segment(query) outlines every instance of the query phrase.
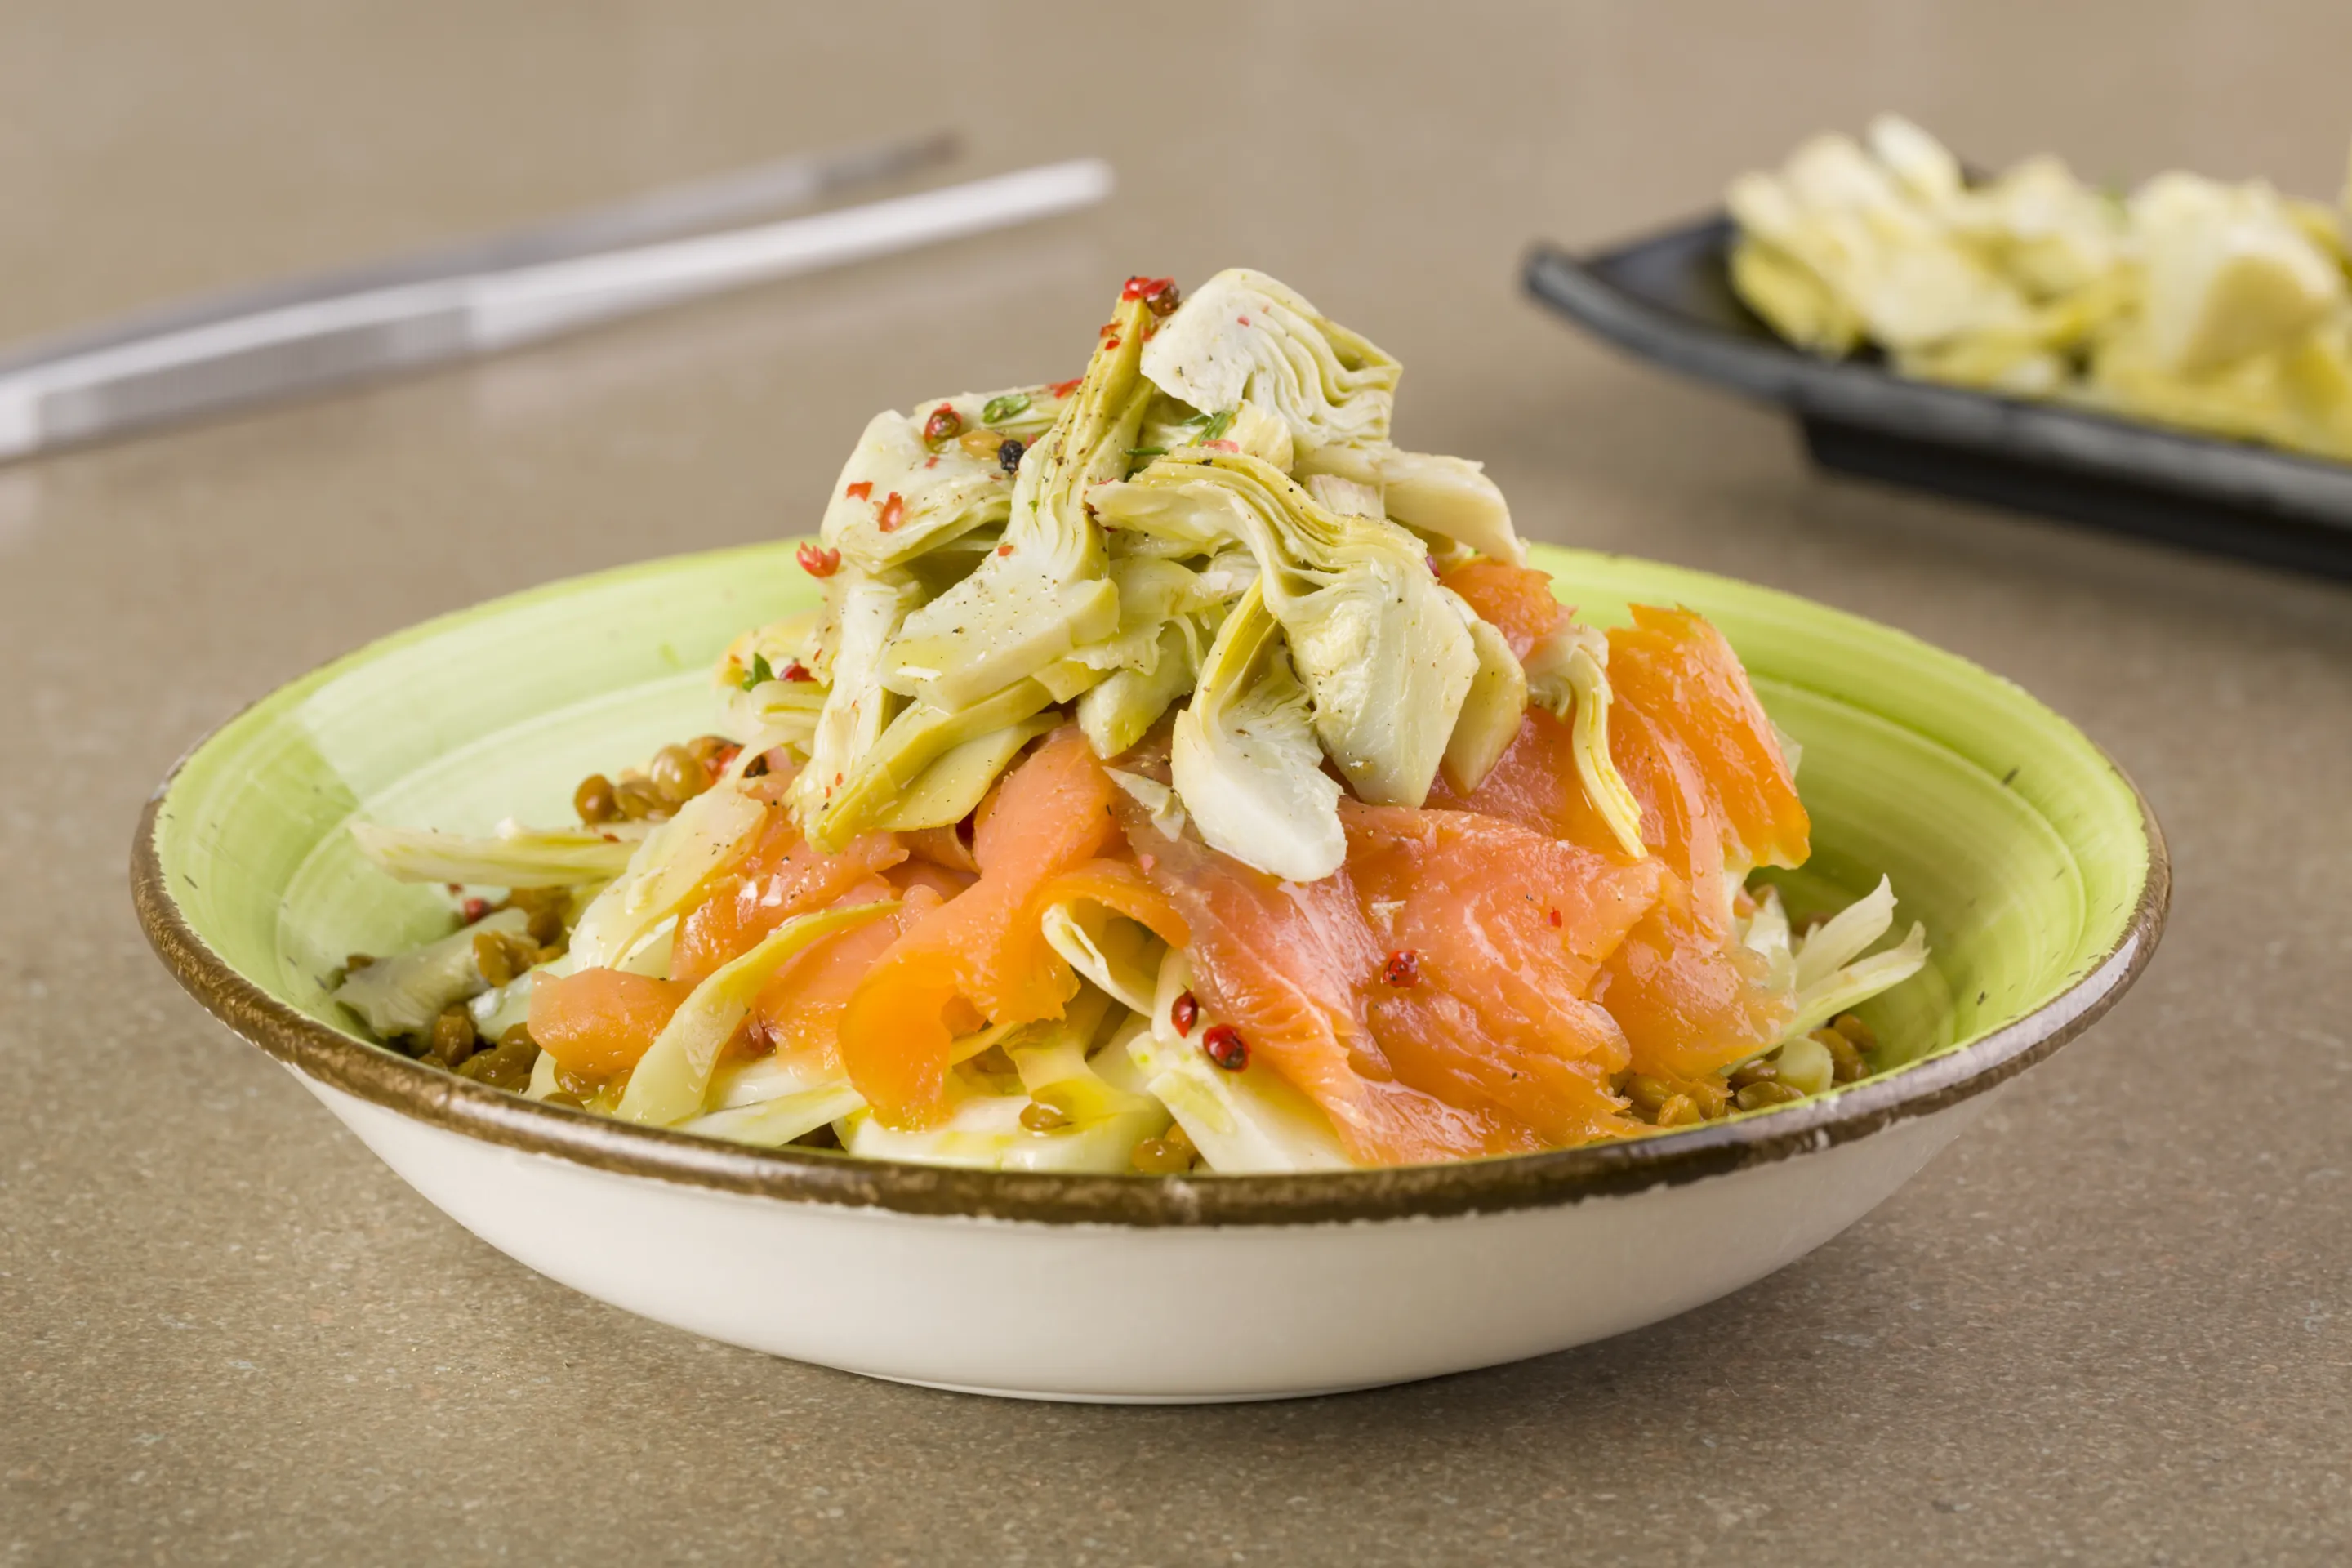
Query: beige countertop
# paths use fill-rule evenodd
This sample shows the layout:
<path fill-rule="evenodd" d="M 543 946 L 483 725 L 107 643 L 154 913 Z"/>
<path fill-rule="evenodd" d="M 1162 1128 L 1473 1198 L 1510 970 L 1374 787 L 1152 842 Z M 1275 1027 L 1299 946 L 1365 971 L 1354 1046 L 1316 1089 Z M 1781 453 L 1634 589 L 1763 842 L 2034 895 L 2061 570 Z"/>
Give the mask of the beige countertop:
<path fill-rule="evenodd" d="M 2339 4 L 1877 5 L 1226 5 L 940 11 L 892 5 L 88 5 L 15 0 L 0 55 L 0 339 L 513 220 L 806 146 L 942 123 L 970 132 L 971 171 L 1098 151 L 1127 183 L 1099 213 L 843 275 L 779 286 L 478 366 L 0 472 L 0 1562 L 2345 1562 L 2352 1531 L 2352 591 L 1812 475 L 1781 420 L 1615 359 L 1522 301 L 1515 268 L 1531 237 L 1599 242 L 1709 204 L 1725 178 L 1815 129 L 1899 106 L 1988 163 L 2056 147 L 2089 174 L 2133 177 L 2175 163 L 2331 195 L 2343 177 L 2352 12 Z M 425 616 L 580 569 L 803 530 L 866 414 L 949 390 L 1069 374 L 1124 275 L 1267 268 L 1402 357 L 1402 437 L 1487 460 L 1530 535 L 1640 552 L 1778 584 L 1897 624 L 2021 680 L 2107 745 L 2153 799 L 2177 858 L 2172 930 L 2138 990 L 1883 1208 L 1815 1255 L 1738 1296 L 1649 1331 L 1526 1365 L 1378 1394 L 1251 1408 L 1119 1409 L 1006 1404 L 898 1388 L 708 1344 L 579 1298 L 490 1252 L 405 1189 L 282 1073 L 208 1021 L 152 960 L 131 918 L 123 869 L 137 807 L 176 754 L 239 704 L 326 658 Z"/>

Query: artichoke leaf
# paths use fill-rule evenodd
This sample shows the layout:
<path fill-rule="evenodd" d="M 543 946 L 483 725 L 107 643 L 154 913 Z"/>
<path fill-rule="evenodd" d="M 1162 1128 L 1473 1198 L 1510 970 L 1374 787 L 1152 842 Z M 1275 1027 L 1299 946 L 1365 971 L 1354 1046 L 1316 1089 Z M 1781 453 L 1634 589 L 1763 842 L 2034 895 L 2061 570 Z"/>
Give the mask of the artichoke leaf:
<path fill-rule="evenodd" d="M 906 787 L 875 825 L 885 831 L 906 832 L 949 826 L 961 821 L 978 806 L 991 786 L 1028 742 L 1055 727 L 1061 720 L 1048 711 L 961 742 L 940 756 Z"/>
<path fill-rule="evenodd" d="M 1300 457 L 1328 444 L 1385 440 L 1400 365 L 1375 344 L 1321 315 L 1308 300 L 1270 277 L 1245 269 L 1229 269 L 1202 283 L 1163 324 L 1143 353 L 1143 373 L 1155 386 L 1199 410 L 1234 410 L 1246 400 L 1278 416 L 1288 427 Z"/>
<path fill-rule="evenodd" d="M 1312 696 L 1314 730 L 1360 799 L 1373 804 L 1418 805 L 1424 800 L 1477 668 L 1477 656 L 1460 617 L 1443 599 L 1420 541 L 1392 521 L 1328 512 L 1295 481 L 1257 458 L 1223 454 L 1156 462 L 1132 480 L 1097 491 L 1097 506 L 1107 518 L 1162 518 L 1178 510 L 1164 498 L 1173 494 L 1196 510 L 1192 525 L 1201 531 L 1234 528 L 1257 559 L 1265 604 L 1284 629 L 1298 674 Z"/>
<path fill-rule="evenodd" d="M 1413 452 L 1381 443 L 1365 446 L 1325 447 L 1300 460 L 1296 469 L 1302 478 L 1321 475 L 1355 481 L 1380 492 L 1381 509 L 1370 515 L 1383 515 L 1421 533 L 1435 535 L 1513 564 L 1525 564 L 1525 549 L 1515 531 L 1507 500 L 1478 463 L 1455 457 Z"/>
<path fill-rule="evenodd" d="M 1172 620 L 1160 626 L 1153 658 L 1146 667 L 1117 669 L 1078 698 L 1075 718 L 1097 756 L 1107 761 L 1119 755 L 1137 744 L 1171 705 L 1192 688 L 1196 676 L 1193 653 L 1196 643 L 1180 622 Z"/>
<path fill-rule="evenodd" d="M 930 768 L 966 742 L 990 736 L 1024 721 L 1052 705 L 1054 698 L 1041 681 L 1026 679 L 983 700 L 961 709 L 946 710 L 918 701 L 903 710 L 856 768 L 835 784 L 826 777 L 815 780 L 812 795 L 822 804 L 803 822 L 809 841 L 829 853 L 838 853 L 853 838 L 881 825 L 901 797 Z M 814 763 L 801 776 L 806 780 L 815 770 Z"/>
<path fill-rule="evenodd" d="M 1333 873 L 1344 860 L 1347 846 L 1338 810 L 1340 787 L 1323 773 L 1306 693 L 1296 679 L 1277 623 L 1266 608 L 1261 586 L 1254 584 L 1222 625 L 1206 659 L 1192 700 L 1175 719 L 1170 768 L 1177 794 L 1208 845 L 1263 871 L 1295 881 L 1314 881 Z"/>
<path fill-rule="evenodd" d="M 1149 309 L 1141 300 L 1122 300 L 1077 388 L 1053 425 L 1026 449 L 1014 484 L 1002 542 L 968 577 L 909 616 L 887 658 L 886 683 L 938 709 L 955 709 L 988 697 L 1113 634 L 1119 620 L 1118 593 L 1108 576 L 1106 543 L 1087 504 L 1092 488 L 1122 478 L 1151 390 L 1138 373 Z"/>
<path fill-rule="evenodd" d="M 436 941 L 404 953 L 383 958 L 347 973 L 333 994 L 336 1000 L 360 1016 L 381 1037 L 426 1034 L 445 1009 L 489 990 L 474 958 L 474 938 L 486 932 L 509 938 L 524 938 L 529 917 L 521 909 L 498 910 Z"/>
<path fill-rule="evenodd" d="M 1465 795 L 1476 789 L 1519 733 L 1528 699 L 1528 684 L 1523 668 L 1500 631 L 1480 618 L 1456 595 L 1444 595 L 1465 622 L 1477 658 L 1477 668 L 1446 746 L 1442 767 L 1454 790 Z"/>
<path fill-rule="evenodd" d="M 614 1114 L 617 1119 L 642 1124 L 672 1125 L 701 1114 L 719 1058 L 761 989 L 789 958 L 823 940 L 898 910 L 897 900 L 881 900 L 789 918 L 751 949 L 703 979 L 678 1006 L 634 1069 Z"/>
<path fill-rule="evenodd" d="M 913 588 L 891 579 L 844 573 L 845 581 L 836 592 L 838 633 L 830 665 L 831 686 L 809 741 L 810 763 L 793 782 L 787 797 L 804 831 L 824 805 L 825 788 L 833 778 L 854 772 L 896 716 L 900 700 L 884 685 L 880 672 L 884 655 L 914 603 Z"/>
<path fill-rule="evenodd" d="M 512 889 L 569 887 L 607 882 L 625 870 L 644 829 L 635 824 L 617 825 L 632 830 L 528 828 L 509 820 L 490 837 L 474 837 L 429 829 L 398 827 L 362 822 L 352 823 L 350 832 L 362 854 L 388 875 L 400 881 L 494 886 Z"/>

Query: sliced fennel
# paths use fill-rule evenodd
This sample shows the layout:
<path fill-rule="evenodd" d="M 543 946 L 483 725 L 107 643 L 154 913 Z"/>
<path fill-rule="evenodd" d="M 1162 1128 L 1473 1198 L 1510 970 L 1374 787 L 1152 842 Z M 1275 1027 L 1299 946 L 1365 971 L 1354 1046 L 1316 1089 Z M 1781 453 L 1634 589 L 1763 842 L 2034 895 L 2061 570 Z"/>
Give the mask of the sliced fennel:
<path fill-rule="evenodd" d="M 1237 1073 L 1214 1065 L 1201 1048 L 1201 1037 L 1214 1021 L 1203 1008 L 1198 1013 L 1189 1036 L 1178 1036 L 1171 1020 L 1175 1002 L 1192 987 L 1192 969 L 1181 952 L 1170 951 L 1163 958 L 1147 1025 L 1123 1032 L 1112 1048 L 1122 1046 L 1152 1094 L 1167 1106 L 1212 1170 L 1221 1173 L 1336 1170 L 1350 1166 L 1328 1118 L 1314 1103 L 1267 1066 L 1255 1062 Z"/>
<path fill-rule="evenodd" d="M 1346 838 L 1339 816 L 1339 786 L 1322 773 L 1307 703 L 1257 585 L 1254 584 L 1224 622 L 1207 658 L 1193 700 L 1175 719 L 1171 767 L 1176 793 L 1209 845 L 1260 869 L 1296 881 L 1318 880 L 1337 869 L 1346 856 Z"/>
<path fill-rule="evenodd" d="M 1898 945 L 1873 953 L 1868 951 L 1892 930 L 1896 902 L 1889 879 L 1883 876 L 1875 888 L 1806 935 L 1793 934 L 1777 889 L 1764 889 L 1742 934 L 1743 944 L 1766 956 L 1795 994 L 1796 1012 L 1782 1038 L 1793 1043 L 1837 1016 L 1908 979 L 1925 966 L 1928 954 L 1924 926 L 1915 922 Z"/>
<path fill-rule="evenodd" d="M 1101 1026 L 1109 1000 L 1099 993 L 1082 989 L 1064 1018 L 1020 1027 L 999 1042 L 1019 1073 L 1021 1093 L 987 1092 L 969 1073 L 954 1075 L 954 1109 L 941 1126 L 916 1131 L 891 1131 L 862 1110 L 840 1122 L 845 1149 L 862 1156 L 1014 1170 L 1111 1173 L 1131 1170 L 1136 1144 L 1166 1130 L 1170 1115 L 1156 1099 L 1112 1081 L 1088 1059 L 1087 1046 Z M 1032 1105 L 1047 1105 L 1066 1119 L 1061 1125 L 1038 1131 L 1021 1121 Z"/>
<path fill-rule="evenodd" d="M 765 819 L 765 806 L 740 793 L 730 776 L 685 804 L 669 821 L 659 826 L 641 842 L 625 872 L 594 898 L 575 925 L 569 947 L 578 968 L 618 966 L 666 921 L 671 919 L 704 879 L 730 864 Z"/>
<path fill-rule="evenodd" d="M 633 823 L 607 837 L 604 830 L 528 828 L 509 821 L 501 825 L 494 837 L 480 837 L 361 822 L 352 824 L 351 832 L 362 853 L 385 873 L 401 881 L 494 886 L 511 889 L 570 887 L 611 880 L 625 870 L 645 829 Z"/>
<path fill-rule="evenodd" d="M 1048 943 L 1083 979 L 1138 1014 L 1150 1012 L 1165 943 L 1142 925 L 1091 900 L 1077 898 L 1048 905 L 1041 918 L 1042 933 Z"/>
<path fill-rule="evenodd" d="M 898 910 L 896 900 L 880 900 L 788 919 L 750 950 L 705 978 L 679 1006 L 635 1067 L 614 1113 L 617 1119 L 646 1124 L 676 1125 L 701 1112 L 718 1058 L 748 1014 L 760 991 L 787 960 L 823 939 Z"/>

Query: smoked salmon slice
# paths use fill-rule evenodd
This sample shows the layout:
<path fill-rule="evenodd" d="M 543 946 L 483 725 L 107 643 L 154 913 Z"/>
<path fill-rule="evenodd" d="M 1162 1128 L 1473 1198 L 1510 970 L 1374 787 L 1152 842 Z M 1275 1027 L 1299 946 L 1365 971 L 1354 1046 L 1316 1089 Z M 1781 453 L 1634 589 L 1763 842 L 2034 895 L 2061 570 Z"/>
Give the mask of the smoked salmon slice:
<path fill-rule="evenodd" d="M 1441 574 L 1440 584 L 1458 595 L 1481 618 L 1502 634 L 1515 657 L 1524 661 L 1537 642 L 1556 629 L 1570 614 L 1554 595 L 1549 574 L 1480 556 Z"/>
<path fill-rule="evenodd" d="M 1036 894 L 1051 879 L 1092 859 L 1113 838 L 1112 784 L 1081 733 L 1070 727 L 1050 736 L 1002 782 L 977 823 L 972 850 L 981 874 L 970 888 L 917 920 L 887 949 L 850 996 L 839 1023 L 839 1050 L 852 1082 L 887 1127 L 911 1128 L 932 1124 L 947 1110 L 946 1079 L 952 1047 L 951 1011 L 961 1000 L 997 1025 L 1058 1016 L 1076 989 L 1076 976 L 1043 939 Z"/>
<path fill-rule="evenodd" d="M 1795 1012 L 1795 996 L 1787 984 L 1773 984 L 1766 960 L 1701 920 L 1686 889 L 1676 884 L 1630 932 L 1602 967 L 1593 995 L 1625 1032 L 1634 1070 L 1657 1078 L 1698 1079 L 1759 1054 L 1779 1041 Z"/>
<path fill-rule="evenodd" d="M 1326 1112 L 1350 1160 L 1364 1165 L 1425 1163 L 1540 1148 L 1535 1131 L 1491 1110 L 1465 1110 L 1399 1079 L 1373 1036 L 1359 988 L 1383 963 L 1384 954 L 1365 921 L 1345 869 L 1316 883 L 1285 883 L 1190 838 L 1168 839 L 1138 815 L 1127 824 L 1141 866 L 1182 917 L 1192 935 L 1189 952 L 1199 1001 L 1243 1034 L 1255 1071 L 1261 1062 L 1313 1100 Z"/>
<path fill-rule="evenodd" d="M 1744 870 L 1760 864 L 1791 868 L 1803 864 L 1810 850 L 1810 823 L 1775 733 L 1738 658 L 1717 629 L 1692 611 L 1633 606 L 1633 626 L 1611 629 L 1608 676 L 1619 709 L 1638 712 L 1663 741 L 1681 753 L 1722 842 L 1724 858 Z M 1627 767 L 1615 744 L 1613 713 L 1612 755 Z"/>
<path fill-rule="evenodd" d="M 841 1020 L 852 994 L 890 946 L 924 917 L 944 903 L 942 892 L 926 882 L 917 882 L 901 891 L 879 882 L 856 888 L 841 902 L 860 902 L 895 894 L 902 900 L 899 910 L 831 937 L 792 958 L 763 988 L 753 1006 L 754 1031 L 772 1044 L 779 1055 L 806 1057 L 828 1069 L 839 1067 L 838 1043 Z"/>
<path fill-rule="evenodd" d="M 533 1041 L 570 1072 L 603 1079 L 637 1064 L 692 988 L 682 983 L 607 968 L 589 968 L 569 976 L 540 975 L 531 983 L 527 1026 Z"/>
<path fill-rule="evenodd" d="M 782 805 L 770 805 L 768 820 L 751 848 L 725 872 L 710 879 L 680 920 L 673 952 L 671 977 L 689 983 L 698 982 L 751 948 L 789 918 L 834 905 L 852 887 L 908 859 L 908 852 L 890 833 L 872 833 L 855 839 L 837 855 L 826 855 L 801 837 Z"/>
<path fill-rule="evenodd" d="M 1620 865 L 1591 850 L 1480 814 L 1346 805 L 1341 809 L 1350 845 L 1346 871 L 1367 924 L 1388 956 L 1362 987 L 1373 1034 L 1400 1078 L 1461 1107 L 1490 1106 L 1535 1131 L 1547 1145 L 1566 1146 L 1631 1130 L 1609 1082 L 1631 1059 L 1626 1038 L 1607 1012 L 1585 998 L 1601 966 L 1655 901 L 1669 874 L 1651 861 Z"/>

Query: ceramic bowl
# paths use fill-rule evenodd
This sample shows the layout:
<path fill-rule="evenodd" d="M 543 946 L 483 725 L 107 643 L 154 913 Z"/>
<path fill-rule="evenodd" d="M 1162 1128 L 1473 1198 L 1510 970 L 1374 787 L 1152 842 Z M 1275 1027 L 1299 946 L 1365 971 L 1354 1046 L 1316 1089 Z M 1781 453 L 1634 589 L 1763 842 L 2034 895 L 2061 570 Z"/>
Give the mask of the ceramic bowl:
<path fill-rule="evenodd" d="M 747 1149 L 532 1102 L 425 1067 L 361 1039 L 328 997 L 327 979 L 347 952 L 389 952 L 447 928 L 441 893 L 384 881 L 357 858 L 344 827 L 354 816 L 481 831 L 504 816 L 565 821 L 572 783 L 710 725 L 709 662 L 739 631 L 800 607 L 813 594 L 787 543 L 660 562 L 557 584 L 439 619 L 369 647 L 279 690 L 225 724 L 179 764 L 151 805 L 134 846 L 133 888 L 142 923 L 165 963 L 205 1007 L 278 1061 L 425 1198 L 522 1264 L 623 1309 L 731 1343 L 887 1378 L 987 1393 L 1079 1400 L 1197 1401 L 1285 1396 L 1398 1382 L 1537 1355 L 1636 1328 L 1731 1292 L 1807 1253 L 1880 1203 L 1979 1114 L 1991 1091 L 2088 1026 L 2131 984 L 2158 939 L 2168 886 L 2159 834 L 2133 787 L 2087 739 L 2015 686 L 1895 631 L 1780 594 L 1652 563 L 1552 549 L 1536 552 L 1564 597 L 1604 623 L 1632 602 L 1683 603 L 1713 617 L 1740 651 L 1774 720 L 1803 743 L 1801 784 L 1815 819 L 1815 858 L 1784 883 L 1792 908 L 1861 893 L 1885 871 L 1934 945 L 1929 969 L 1865 1009 L 1899 1068 L 1819 1100 L 1670 1134 L 1531 1156 L 1374 1172 L 1184 1178 L 1023 1174 L 855 1160 L 823 1151 Z"/>

